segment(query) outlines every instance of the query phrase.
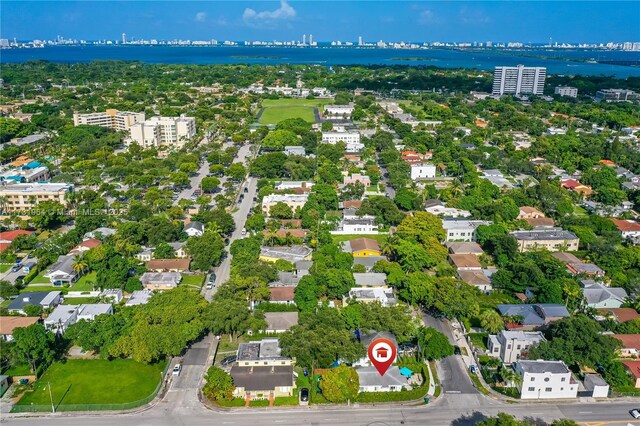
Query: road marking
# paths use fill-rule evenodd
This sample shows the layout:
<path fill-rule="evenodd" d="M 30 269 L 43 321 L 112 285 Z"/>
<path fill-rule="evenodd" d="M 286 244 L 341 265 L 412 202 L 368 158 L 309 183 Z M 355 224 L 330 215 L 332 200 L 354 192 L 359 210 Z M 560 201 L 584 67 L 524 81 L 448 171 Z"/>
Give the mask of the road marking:
<path fill-rule="evenodd" d="M 283 423 L 288 421 L 286 420 L 276 420 L 273 422 L 278 423 Z"/>
<path fill-rule="evenodd" d="M 462 392 L 460 391 L 445 391 L 445 393 L 450 394 L 459 394 Z"/>
<path fill-rule="evenodd" d="M 581 414 L 591 414 L 594 412 L 587 412 L 586 412 L 581 411 L 577 413 Z"/>

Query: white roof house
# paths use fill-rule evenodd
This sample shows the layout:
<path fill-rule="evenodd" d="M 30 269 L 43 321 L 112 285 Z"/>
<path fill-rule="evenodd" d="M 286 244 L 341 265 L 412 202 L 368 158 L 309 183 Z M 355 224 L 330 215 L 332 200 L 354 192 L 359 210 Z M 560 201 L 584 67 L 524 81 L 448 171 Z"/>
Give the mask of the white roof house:
<path fill-rule="evenodd" d="M 192 221 L 185 225 L 183 229 L 185 233 L 191 237 L 196 236 L 202 236 L 204 233 L 205 228 L 203 223 L 196 221 Z"/>
<path fill-rule="evenodd" d="M 401 375 L 398 366 L 392 366 L 381 376 L 377 370 L 372 366 L 366 367 L 357 368 L 356 371 L 359 377 L 360 392 L 393 392 L 400 391 L 408 385 L 407 379 Z"/>
<path fill-rule="evenodd" d="M 585 286 L 583 289 L 583 294 L 586 306 L 598 309 L 605 308 L 619 308 L 628 296 L 627 292 L 623 288 L 611 287 L 607 287 L 600 283 L 593 283 Z"/>
<path fill-rule="evenodd" d="M 561 361 L 527 360 L 521 360 L 516 363 L 515 368 L 516 373 L 522 377 L 522 382 L 517 384 L 521 393 L 521 399 L 564 399 L 577 397 L 578 385 L 567 366 Z"/>
<path fill-rule="evenodd" d="M 349 290 L 348 297 L 364 303 L 378 301 L 384 306 L 392 306 L 398 304 L 394 294 L 393 289 L 382 287 L 356 287 Z"/>
<path fill-rule="evenodd" d="M 154 294 L 152 290 L 137 290 L 132 293 L 129 298 L 125 304 L 125 306 L 134 306 L 146 304 L 153 295 Z"/>
<path fill-rule="evenodd" d="M 529 348 L 535 344 L 545 340 L 544 335 L 538 331 L 533 332 L 521 331 L 511 331 L 505 330 L 495 335 L 490 335 L 488 345 L 488 355 L 500 358 L 505 363 L 512 363 L 520 359 L 524 354 L 528 353 Z"/>
<path fill-rule="evenodd" d="M 443 220 L 442 225 L 446 233 L 445 241 L 476 241 L 476 229 L 482 225 L 490 225 L 494 222 L 489 221 L 475 220 Z"/>

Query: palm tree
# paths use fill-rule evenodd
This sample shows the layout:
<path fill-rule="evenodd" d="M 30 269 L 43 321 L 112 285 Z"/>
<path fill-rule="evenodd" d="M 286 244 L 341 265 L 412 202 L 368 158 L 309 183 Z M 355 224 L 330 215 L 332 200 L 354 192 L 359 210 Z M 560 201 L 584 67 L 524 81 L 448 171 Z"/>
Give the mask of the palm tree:
<path fill-rule="evenodd" d="M 520 386 L 522 383 L 522 377 L 518 374 L 510 367 L 505 367 L 503 366 L 500 372 L 503 379 L 506 383 L 511 384 L 516 387 Z"/>
<path fill-rule="evenodd" d="M 395 247 L 399 241 L 398 237 L 395 235 L 390 235 L 383 243 L 381 249 L 381 254 L 387 257 L 392 261 L 395 257 Z"/>
<path fill-rule="evenodd" d="M 78 256 L 75 260 L 72 267 L 75 272 L 80 276 L 81 276 L 83 272 L 87 269 L 88 265 L 86 261 L 83 256 Z"/>
<path fill-rule="evenodd" d="M 497 311 L 493 310 L 486 310 L 481 313 L 479 317 L 481 325 L 487 332 L 492 333 L 496 333 L 504 328 L 504 324 L 503 319 Z"/>

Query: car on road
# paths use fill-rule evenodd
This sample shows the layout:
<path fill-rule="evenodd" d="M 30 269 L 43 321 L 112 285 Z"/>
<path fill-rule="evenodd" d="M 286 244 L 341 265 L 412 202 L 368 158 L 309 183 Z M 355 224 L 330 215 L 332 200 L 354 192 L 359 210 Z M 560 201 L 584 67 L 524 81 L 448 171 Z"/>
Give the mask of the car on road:
<path fill-rule="evenodd" d="M 249 189 L 248 191 L 248 187 L 245 187 L 244 189 L 244 193 L 248 193 Z"/>
<path fill-rule="evenodd" d="M 229 356 L 222 359 L 221 364 L 223 366 L 227 366 L 232 364 L 237 361 L 237 356 L 233 355 L 234 356 Z"/>
<path fill-rule="evenodd" d="M 460 347 L 456 345 L 455 347 L 454 345 L 454 355 L 461 355 L 461 351 Z"/>
<path fill-rule="evenodd" d="M 242 228 L 241 233 L 241 235 L 244 235 L 242 236 L 246 235 L 246 229 L 244 228 Z"/>
<path fill-rule="evenodd" d="M 303 402 L 308 402 L 309 398 L 309 389 L 307 388 L 302 388 L 300 392 L 300 400 Z"/>
<path fill-rule="evenodd" d="M 212 285 L 214 284 L 210 282 L 208 283 L 207 284 L 205 288 L 208 290 L 212 289 L 214 285 Z"/>
<path fill-rule="evenodd" d="M 11 267 L 11 272 L 18 272 L 21 268 L 22 266 L 20 264 L 16 264 Z"/>
<path fill-rule="evenodd" d="M 640 409 L 633 409 L 629 411 L 630 415 L 636 419 L 640 419 Z"/>
<path fill-rule="evenodd" d="M 172 374 L 175 376 L 179 376 L 182 368 L 182 365 L 179 363 L 175 365 L 172 371 Z"/>

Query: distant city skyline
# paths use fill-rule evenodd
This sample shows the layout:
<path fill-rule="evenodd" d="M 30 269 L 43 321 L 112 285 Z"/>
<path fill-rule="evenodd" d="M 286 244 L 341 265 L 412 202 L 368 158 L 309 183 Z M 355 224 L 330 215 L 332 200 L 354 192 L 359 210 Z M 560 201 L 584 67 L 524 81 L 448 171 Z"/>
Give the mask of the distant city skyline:
<path fill-rule="evenodd" d="M 87 1 L 75 2 L 3 1 L 0 22 L 0 37 L 19 40 L 54 39 L 60 35 L 66 38 L 90 40 L 122 40 L 124 32 L 127 40 L 141 39 L 244 40 L 301 40 L 304 34 L 312 34 L 315 41 L 357 41 L 359 37 L 368 42 L 383 40 L 405 41 L 484 42 L 491 40 L 495 42 L 517 41 L 525 43 L 548 43 L 551 37 L 552 42 L 581 43 L 640 41 L 640 2 L 631 1 L 571 2 L 501 2 L 479 1 L 471 2 L 369 1 L 281 1 L 160 2 L 142 1 Z"/>

